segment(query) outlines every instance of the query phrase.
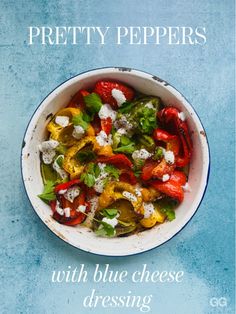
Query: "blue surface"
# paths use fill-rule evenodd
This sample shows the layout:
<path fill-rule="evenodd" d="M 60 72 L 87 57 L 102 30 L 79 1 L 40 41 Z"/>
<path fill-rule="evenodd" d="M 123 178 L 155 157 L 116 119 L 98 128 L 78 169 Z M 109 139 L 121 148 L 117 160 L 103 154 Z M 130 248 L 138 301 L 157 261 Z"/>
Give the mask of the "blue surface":
<path fill-rule="evenodd" d="M 234 1 L 204 0 L 162 1 L 157 0 L 85 1 L 66 0 L 54 1 L 11 1 L 3 0 L 0 5 L 1 17 L 1 85 L 0 89 L 1 105 L 0 109 L 1 190 L 1 218 L 0 313 L 113 313 L 142 313 L 137 309 L 105 309 L 98 307 L 90 310 L 83 308 L 82 303 L 84 297 L 94 288 L 102 295 L 127 295 L 129 290 L 135 295 L 153 294 L 150 313 L 179 314 L 187 314 L 234 313 L 234 154 L 234 47 Z M 82 71 L 107 65 L 116 66 L 127 66 L 150 72 L 168 81 L 186 96 L 199 114 L 208 136 L 211 152 L 211 173 L 208 188 L 203 201 L 197 213 L 185 229 L 165 245 L 144 254 L 129 257 L 115 258 L 97 256 L 77 250 L 60 240 L 43 225 L 34 212 L 25 194 L 20 173 L 20 155 L 22 138 L 27 124 L 33 112 L 44 97 L 61 82 Z M 47 26 L 63 25 L 116 26 L 120 25 L 145 26 L 149 25 L 172 26 L 205 26 L 207 30 L 207 43 L 203 46 L 153 46 L 137 46 L 108 44 L 104 46 L 95 45 L 57 46 L 27 45 L 27 27 L 32 25 Z M 52 270 L 67 270 L 68 266 L 74 267 L 85 264 L 91 275 L 96 263 L 104 264 L 108 262 L 113 270 L 126 270 L 130 272 L 141 267 L 146 262 L 150 270 L 184 270 L 184 282 L 177 284 L 144 283 L 136 285 L 129 280 L 124 284 L 68 283 L 51 283 Z M 227 307 L 212 307 L 209 300 L 213 297 L 227 299 Z"/>

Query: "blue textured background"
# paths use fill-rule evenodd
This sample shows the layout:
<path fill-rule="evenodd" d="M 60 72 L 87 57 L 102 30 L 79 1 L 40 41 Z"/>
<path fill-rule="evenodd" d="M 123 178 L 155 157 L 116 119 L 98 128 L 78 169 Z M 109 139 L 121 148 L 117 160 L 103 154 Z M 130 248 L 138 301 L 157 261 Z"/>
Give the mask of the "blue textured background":
<path fill-rule="evenodd" d="M 112 310 L 99 308 L 86 311 L 82 306 L 83 297 L 91 291 L 93 285 L 101 294 L 123 295 L 131 290 L 133 294 L 154 294 L 151 313 L 182 314 L 234 313 L 234 134 L 234 1 L 205 0 L 162 0 L 79 1 L 72 0 L 46 1 L 12 1 L 2 0 L 0 5 L 1 17 L 1 77 L 0 92 L 1 102 L 0 111 L 1 191 L 0 222 L 1 226 L 0 303 L 0 313 L 108 313 Z M 196 215 L 183 231 L 170 241 L 161 247 L 140 255 L 120 258 L 109 258 L 96 256 L 77 250 L 60 240 L 43 225 L 34 212 L 25 194 L 20 173 L 20 155 L 22 138 L 27 124 L 34 110 L 45 96 L 56 86 L 77 73 L 90 69 L 108 65 L 134 67 L 157 75 L 168 81 L 178 89 L 187 97 L 199 114 L 207 133 L 211 150 L 211 173 L 208 188 L 203 201 Z M 205 26 L 207 30 L 207 44 L 203 46 L 136 46 L 108 44 L 102 47 L 97 45 L 85 46 L 27 46 L 27 27 L 31 25 L 66 25 L 113 26 L 122 25 Z M 96 263 L 110 263 L 114 270 L 126 269 L 130 272 L 146 262 L 150 269 L 184 270 L 185 274 L 184 281 L 180 284 L 133 284 L 129 281 L 124 284 L 51 284 L 52 269 L 66 270 L 69 264 L 72 268 L 84 262 L 91 271 Z M 212 308 L 208 301 L 213 297 L 227 297 L 228 306 L 223 308 Z M 113 313 L 138 313 L 138 309 L 115 309 Z"/>

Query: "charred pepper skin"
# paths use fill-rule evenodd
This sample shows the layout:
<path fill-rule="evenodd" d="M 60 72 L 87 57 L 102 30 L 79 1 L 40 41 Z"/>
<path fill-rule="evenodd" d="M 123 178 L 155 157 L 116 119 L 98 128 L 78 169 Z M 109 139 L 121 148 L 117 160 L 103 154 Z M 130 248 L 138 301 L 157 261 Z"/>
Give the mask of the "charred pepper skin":
<path fill-rule="evenodd" d="M 158 112 L 158 117 L 161 122 L 167 124 L 172 122 L 178 135 L 180 139 L 182 146 L 183 155 L 181 156 L 176 156 L 176 166 L 179 167 L 183 167 L 189 164 L 191 158 L 192 152 L 192 144 L 187 123 L 179 118 L 180 111 L 174 107 L 167 107 Z"/>

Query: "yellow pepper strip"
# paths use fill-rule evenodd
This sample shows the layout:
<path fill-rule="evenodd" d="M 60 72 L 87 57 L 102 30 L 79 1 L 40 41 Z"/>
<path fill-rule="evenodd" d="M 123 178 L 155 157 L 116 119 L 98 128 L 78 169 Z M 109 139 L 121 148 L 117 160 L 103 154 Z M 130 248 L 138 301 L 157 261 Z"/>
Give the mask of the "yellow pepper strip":
<path fill-rule="evenodd" d="M 161 193 L 157 190 L 151 187 L 147 188 L 143 188 L 141 189 L 142 197 L 145 202 L 151 202 L 155 200 L 155 199 L 161 195 Z"/>
<path fill-rule="evenodd" d="M 70 134 L 71 138 L 72 137 L 71 133 L 72 135 L 71 129 L 73 132 L 73 125 L 69 124 L 68 126 L 64 128 L 59 125 L 55 123 L 55 118 L 58 116 L 65 116 L 69 117 L 69 120 L 71 120 L 73 116 L 77 115 L 81 113 L 81 110 L 77 108 L 64 108 L 60 110 L 59 111 L 49 123 L 48 122 L 47 129 L 51 134 L 51 136 L 50 137 L 55 140 L 62 141 L 62 144 L 66 145 L 65 144 L 63 140 L 64 135 L 63 134 L 61 140 L 60 138 L 61 132 L 64 131 L 66 135 L 67 134 Z M 70 146 L 77 142 L 76 141 L 74 138 L 74 141 L 70 141 L 70 143 L 68 143 L 68 146 Z"/>
<path fill-rule="evenodd" d="M 112 148 L 110 145 L 105 145 L 107 146 L 99 146 L 98 149 L 97 154 L 100 155 L 109 157 L 113 155 L 114 155 Z"/>
<path fill-rule="evenodd" d="M 83 148 L 87 145 L 92 144 L 94 148 L 96 140 L 95 137 L 91 136 L 87 136 L 82 139 L 78 141 L 77 141 L 76 145 L 74 145 L 67 150 L 64 157 L 63 166 L 64 170 L 68 172 L 70 174 L 70 178 L 73 179 L 78 178 L 82 172 L 84 168 L 84 165 L 81 165 L 79 161 L 76 158 L 76 154 Z"/>
<path fill-rule="evenodd" d="M 142 204 L 142 197 L 136 195 L 134 187 L 128 183 L 122 182 L 112 182 L 107 185 L 107 186 L 102 193 L 99 198 L 99 205 L 101 208 L 105 208 L 112 204 L 114 202 L 120 199 L 125 199 L 130 201 L 135 211 L 138 213 L 140 208 Z M 130 193 L 134 196 L 134 200 L 131 200 L 122 194 L 126 191 Z"/>
<path fill-rule="evenodd" d="M 151 228 L 158 223 L 163 223 L 165 221 L 166 217 L 166 215 L 164 214 L 159 210 L 157 205 L 155 205 L 155 210 L 151 216 L 147 218 L 142 218 L 144 219 L 140 220 L 141 225 L 145 227 L 146 228 Z M 141 209 L 143 213 L 144 211 L 144 209 L 142 205 Z"/>
<path fill-rule="evenodd" d="M 49 123 L 47 126 L 47 130 L 51 133 L 51 138 L 58 141 L 62 144 L 69 147 L 74 145 L 78 143 L 78 140 L 73 137 L 72 135 L 74 128 L 73 124 L 71 123 L 71 119 L 75 116 L 81 113 L 81 110 L 78 108 L 65 108 L 61 110 L 60 110 Z M 68 126 L 64 127 L 64 128 L 59 125 L 55 123 L 55 118 L 58 116 L 65 116 L 69 117 L 70 122 Z M 93 128 L 91 124 L 90 123 L 86 131 L 86 135 L 90 136 L 94 136 L 95 134 L 94 128 Z"/>

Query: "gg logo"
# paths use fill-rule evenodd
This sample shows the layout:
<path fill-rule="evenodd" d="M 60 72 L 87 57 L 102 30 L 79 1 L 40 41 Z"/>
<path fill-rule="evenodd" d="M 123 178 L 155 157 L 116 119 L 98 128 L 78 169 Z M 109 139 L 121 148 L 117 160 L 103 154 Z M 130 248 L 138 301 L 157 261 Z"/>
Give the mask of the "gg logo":
<path fill-rule="evenodd" d="M 211 298 L 209 302 L 212 307 L 227 307 L 227 299 L 224 297 L 222 297 L 218 298 L 214 297 L 212 298 Z"/>

